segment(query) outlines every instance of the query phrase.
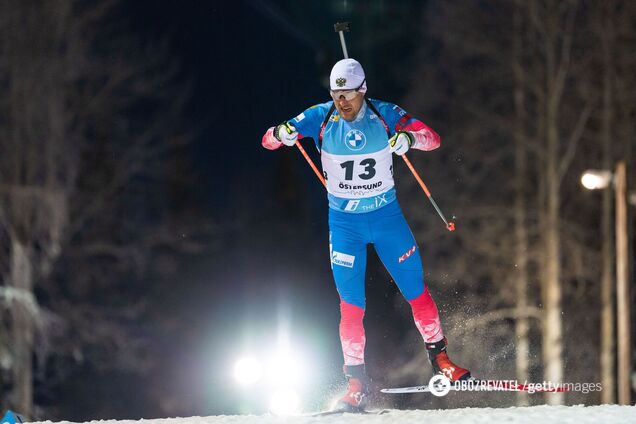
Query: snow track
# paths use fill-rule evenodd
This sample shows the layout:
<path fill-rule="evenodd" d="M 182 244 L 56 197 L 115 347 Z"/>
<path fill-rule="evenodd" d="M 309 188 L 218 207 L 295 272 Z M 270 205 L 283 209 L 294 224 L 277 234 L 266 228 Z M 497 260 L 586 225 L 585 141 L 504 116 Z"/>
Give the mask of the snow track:
<path fill-rule="evenodd" d="M 544 406 L 499 408 L 472 408 L 437 410 L 391 410 L 381 415 L 362 415 L 348 414 L 317 417 L 301 416 L 244 415 L 220 416 L 142 420 L 111 420 L 93 421 L 90 423 L 109 424 L 305 424 L 318 423 L 322 424 L 337 423 L 382 423 L 417 424 L 436 423 L 459 424 L 486 424 L 509 423 L 546 424 L 550 423 L 569 424 L 605 423 L 620 424 L 627 423 L 636 424 L 636 406 L 602 405 L 604 406 Z M 51 423 L 51 421 L 46 421 L 39 424 Z M 63 421 L 58 424 L 69 423 Z"/>

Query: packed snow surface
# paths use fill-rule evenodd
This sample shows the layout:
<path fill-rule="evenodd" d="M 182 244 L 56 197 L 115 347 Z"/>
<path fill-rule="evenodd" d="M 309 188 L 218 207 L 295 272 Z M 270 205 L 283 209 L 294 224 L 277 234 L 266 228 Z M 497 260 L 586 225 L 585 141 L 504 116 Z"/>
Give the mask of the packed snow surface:
<path fill-rule="evenodd" d="M 435 423 L 458 424 L 463 423 L 474 424 L 524 423 L 531 424 L 545 424 L 549 423 L 570 424 L 605 423 L 618 424 L 627 423 L 636 424 L 636 406 L 603 405 L 604 406 L 544 406 L 499 408 L 473 408 L 434 410 L 389 410 L 381 414 L 350 414 L 319 416 L 307 416 L 241 415 L 198 417 L 142 420 L 109 420 L 95 421 L 91 423 L 110 424 L 307 424 L 316 423 L 325 424 L 348 423 L 384 423 L 416 424 Z M 51 423 L 50 420 L 39 424 Z"/>

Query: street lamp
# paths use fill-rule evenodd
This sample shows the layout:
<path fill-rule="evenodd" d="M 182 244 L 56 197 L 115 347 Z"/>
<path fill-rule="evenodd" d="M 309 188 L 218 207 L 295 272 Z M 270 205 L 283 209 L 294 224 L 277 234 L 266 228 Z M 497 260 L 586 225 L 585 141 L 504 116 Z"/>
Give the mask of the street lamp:
<path fill-rule="evenodd" d="M 619 161 L 613 174 L 610 170 L 594 170 L 586 171 L 581 178 L 581 182 L 587 189 L 597 189 L 606 188 L 613 181 L 613 185 L 615 197 L 615 228 L 616 250 L 616 276 L 617 334 L 616 338 L 618 351 L 617 371 L 618 377 L 618 404 L 631 405 L 631 348 L 630 315 L 629 274 L 627 228 L 627 196 L 626 167 L 624 161 Z"/>
<path fill-rule="evenodd" d="M 612 181 L 613 175 L 611 171 L 607 170 L 586 170 L 581 178 L 581 182 L 584 187 L 590 190 L 603 189 L 609 186 Z"/>

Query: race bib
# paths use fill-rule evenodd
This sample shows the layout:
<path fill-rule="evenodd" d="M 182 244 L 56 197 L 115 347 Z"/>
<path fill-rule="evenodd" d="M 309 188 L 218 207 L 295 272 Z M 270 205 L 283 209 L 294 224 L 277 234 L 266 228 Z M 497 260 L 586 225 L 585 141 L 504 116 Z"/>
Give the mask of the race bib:
<path fill-rule="evenodd" d="M 321 156 L 322 167 L 326 178 L 328 192 L 340 198 L 357 199 L 375 196 L 386 192 L 394 186 L 392 163 L 392 156 L 388 147 L 375 153 L 361 154 L 331 154 L 323 150 Z"/>

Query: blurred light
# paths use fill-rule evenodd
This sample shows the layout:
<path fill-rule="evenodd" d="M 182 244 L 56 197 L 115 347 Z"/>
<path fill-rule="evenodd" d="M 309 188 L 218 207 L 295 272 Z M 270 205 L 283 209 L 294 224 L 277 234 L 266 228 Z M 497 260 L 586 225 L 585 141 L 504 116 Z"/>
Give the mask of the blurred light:
<path fill-rule="evenodd" d="M 298 413 L 300 408 L 300 397 L 296 391 L 288 389 L 276 391 L 273 395 L 270 402 L 270 410 L 273 414 L 280 415 L 288 415 Z"/>
<path fill-rule="evenodd" d="M 268 364 L 268 377 L 272 385 L 288 386 L 300 382 L 302 377 L 306 377 L 302 375 L 303 370 L 298 360 L 299 356 L 290 350 L 279 350 L 276 354 L 272 356 Z"/>
<path fill-rule="evenodd" d="M 591 190 L 607 188 L 610 183 L 613 175 L 611 171 L 605 170 L 588 170 L 581 176 L 581 182 L 583 186 L 587 189 Z"/>
<path fill-rule="evenodd" d="M 242 385 L 247 386 L 256 383 L 261 377 L 262 371 L 261 366 L 259 362 L 253 358 L 246 357 L 240 359 L 236 362 L 234 370 L 235 377 L 238 383 Z"/>

